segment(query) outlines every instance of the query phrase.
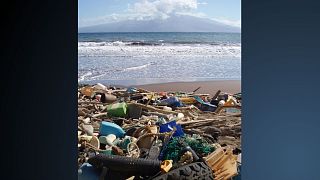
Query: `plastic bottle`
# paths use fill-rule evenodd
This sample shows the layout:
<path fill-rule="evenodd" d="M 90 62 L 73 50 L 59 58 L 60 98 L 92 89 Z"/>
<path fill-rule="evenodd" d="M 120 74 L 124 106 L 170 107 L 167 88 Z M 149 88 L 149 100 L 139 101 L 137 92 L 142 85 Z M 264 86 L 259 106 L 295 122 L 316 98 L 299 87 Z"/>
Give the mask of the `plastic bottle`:
<path fill-rule="evenodd" d="M 109 134 L 113 134 L 118 137 L 123 137 L 125 133 L 123 129 L 119 126 L 116 124 L 108 122 L 102 121 L 100 127 L 99 134 L 103 136 L 108 136 Z"/>
<path fill-rule="evenodd" d="M 100 83 L 98 83 L 94 86 L 96 89 L 105 90 L 107 89 L 107 87 Z"/>

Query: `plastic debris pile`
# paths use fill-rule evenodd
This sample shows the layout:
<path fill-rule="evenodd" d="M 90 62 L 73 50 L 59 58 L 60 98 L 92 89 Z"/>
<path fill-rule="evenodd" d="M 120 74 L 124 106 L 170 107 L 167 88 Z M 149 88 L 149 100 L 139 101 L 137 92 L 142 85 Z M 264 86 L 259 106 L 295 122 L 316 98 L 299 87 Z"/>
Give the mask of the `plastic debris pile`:
<path fill-rule="evenodd" d="M 78 86 L 78 179 L 97 179 L 101 178 L 112 179 L 178 179 L 182 177 L 189 179 L 241 179 L 240 173 L 241 161 L 241 93 L 235 94 L 223 93 L 219 91 L 212 96 L 208 94 L 196 94 L 197 89 L 192 92 L 153 92 L 132 87 L 126 88 L 107 87 L 99 83 L 93 86 L 87 85 Z"/>

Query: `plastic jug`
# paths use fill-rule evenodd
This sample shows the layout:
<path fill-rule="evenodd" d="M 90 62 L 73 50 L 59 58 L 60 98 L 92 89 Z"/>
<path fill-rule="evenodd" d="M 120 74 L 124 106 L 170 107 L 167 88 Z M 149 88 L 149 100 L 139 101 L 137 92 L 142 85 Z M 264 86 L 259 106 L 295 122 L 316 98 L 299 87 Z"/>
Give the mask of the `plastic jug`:
<path fill-rule="evenodd" d="M 107 111 L 109 116 L 121 117 L 125 117 L 127 114 L 127 104 L 123 102 L 124 103 L 118 103 L 112 104 L 107 107 Z"/>
<path fill-rule="evenodd" d="M 103 123 L 102 121 L 100 127 L 99 131 L 99 135 L 104 136 L 108 136 L 109 134 L 113 134 L 117 137 L 123 137 L 125 133 L 123 129 L 119 126 L 116 124 L 108 122 L 103 121 Z"/>

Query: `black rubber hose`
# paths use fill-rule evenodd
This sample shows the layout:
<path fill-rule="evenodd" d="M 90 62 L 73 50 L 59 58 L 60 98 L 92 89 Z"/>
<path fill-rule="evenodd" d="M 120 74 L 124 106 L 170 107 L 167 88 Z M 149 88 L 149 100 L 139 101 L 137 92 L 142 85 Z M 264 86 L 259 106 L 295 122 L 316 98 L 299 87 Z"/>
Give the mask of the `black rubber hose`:
<path fill-rule="evenodd" d="M 142 175 L 146 176 L 149 175 L 153 175 L 161 170 L 160 168 L 161 162 L 162 161 L 149 159 L 136 158 L 126 157 L 125 156 L 111 155 L 99 154 L 90 158 L 88 161 L 91 165 L 97 168 L 102 168 L 100 167 L 104 166 L 111 170 L 116 171 L 128 173 L 131 173 L 135 175 Z"/>

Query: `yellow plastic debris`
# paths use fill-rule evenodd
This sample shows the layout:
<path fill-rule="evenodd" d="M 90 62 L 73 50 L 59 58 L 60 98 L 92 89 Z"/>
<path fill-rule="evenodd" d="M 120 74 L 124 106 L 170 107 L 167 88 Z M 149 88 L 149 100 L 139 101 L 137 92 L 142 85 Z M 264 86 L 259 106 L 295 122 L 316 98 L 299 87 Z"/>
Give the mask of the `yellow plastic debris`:
<path fill-rule="evenodd" d="M 212 169 L 215 176 L 215 179 L 220 180 L 227 180 L 237 175 L 238 174 L 237 169 L 237 156 L 233 154 L 231 149 L 227 149 L 225 150 L 222 148 L 218 148 L 220 149 L 217 149 L 212 153 L 206 157 L 204 158 L 207 163 L 211 169 Z"/>
<path fill-rule="evenodd" d="M 173 160 L 164 160 L 161 164 L 161 171 L 164 173 L 170 172 L 169 171 L 172 167 Z"/>
<path fill-rule="evenodd" d="M 191 104 L 197 103 L 196 102 L 196 100 L 192 97 L 182 97 L 178 99 L 184 104 L 188 104 L 186 105 Z"/>
<path fill-rule="evenodd" d="M 225 107 L 230 106 L 236 105 L 237 104 L 235 100 L 234 100 L 232 96 L 229 96 L 229 97 L 225 104 L 224 105 Z"/>

